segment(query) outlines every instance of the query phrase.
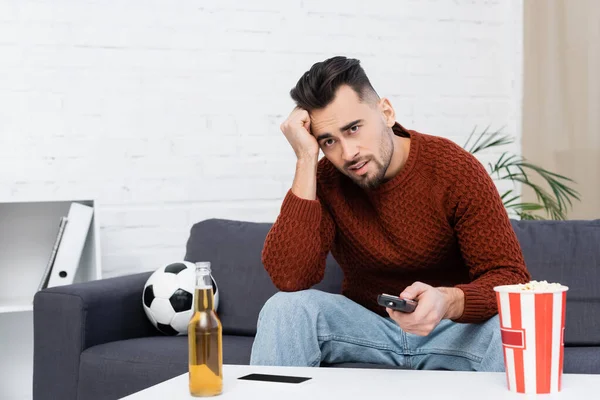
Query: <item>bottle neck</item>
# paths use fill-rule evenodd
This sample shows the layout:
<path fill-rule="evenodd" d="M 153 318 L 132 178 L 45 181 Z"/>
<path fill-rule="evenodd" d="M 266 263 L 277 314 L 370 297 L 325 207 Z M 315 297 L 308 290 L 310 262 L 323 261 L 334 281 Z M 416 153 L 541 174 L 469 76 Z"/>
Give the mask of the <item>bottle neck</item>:
<path fill-rule="evenodd" d="M 194 312 L 214 310 L 214 296 L 211 275 L 209 266 L 199 264 L 198 262 L 196 270 L 195 299 Z"/>

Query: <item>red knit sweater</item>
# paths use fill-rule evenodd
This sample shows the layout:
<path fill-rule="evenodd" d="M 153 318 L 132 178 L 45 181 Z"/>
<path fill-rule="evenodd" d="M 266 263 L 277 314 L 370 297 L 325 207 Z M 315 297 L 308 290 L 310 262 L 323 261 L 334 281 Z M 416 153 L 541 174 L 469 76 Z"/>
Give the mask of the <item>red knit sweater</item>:
<path fill-rule="evenodd" d="M 498 312 L 493 286 L 528 282 L 531 278 L 525 266 L 520 246 L 493 181 L 479 161 L 466 151 L 447 139 L 405 130 L 396 123 L 394 134 L 410 138 L 409 156 L 401 171 L 393 178 L 374 190 L 363 190 L 340 172 L 325 158 L 319 162 L 317 177 L 317 200 L 312 201 L 299 198 L 289 191 L 283 202 L 280 214 L 266 238 L 262 256 L 264 265 L 275 285 L 282 291 L 294 291 L 306 289 L 321 281 L 324 275 L 326 256 L 330 250 L 344 272 L 342 294 L 378 314 L 387 316 L 385 309 L 376 303 L 377 295 L 381 293 L 399 294 L 407 286 L 418 280 L 433 286 L 458 287 L 465 293 L 464 313 L 456 322 L 484 322 Z"/>

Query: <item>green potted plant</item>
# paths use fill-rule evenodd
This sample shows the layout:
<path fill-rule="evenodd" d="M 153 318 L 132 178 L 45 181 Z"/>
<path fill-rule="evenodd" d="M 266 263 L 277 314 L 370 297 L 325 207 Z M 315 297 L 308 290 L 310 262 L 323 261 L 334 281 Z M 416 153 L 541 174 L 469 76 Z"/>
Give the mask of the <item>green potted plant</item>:
<path fill-rule="evenodd" d="M 505 207 L 510 216 L 528 220 L 543 220 L 547 219 L 562 220 L 567 219 L 567 209 L 572 206 L 572 200 L 580 200 L 580 194 L 569 185 L 576 183 L 572 179 L 549 171 L 526 160 L 522 157 L 504 151 L 494 163 L 489 163 L 487 167 L 489 174 L 493 179 L 502 181 L 507 180 L 512 182 L 515 186 L 519 183 L 532 189 L 536 196 L 537 202 L 521 202 L 521 195 L 510 189 L 500 194 Z M 478 135 L 473 143 L 469 145 L 475 134 L 475 128 L 463 147 L 472 154 L 477 154 L 489 149 L 499 147 L 513 143 L 514 139 L 510 136 L 501 134 L 501 130 L 489 133 L 487 128 Z M 547 185 L 549 190 L 532 181 L 530 176 L 538 174 Z"/>

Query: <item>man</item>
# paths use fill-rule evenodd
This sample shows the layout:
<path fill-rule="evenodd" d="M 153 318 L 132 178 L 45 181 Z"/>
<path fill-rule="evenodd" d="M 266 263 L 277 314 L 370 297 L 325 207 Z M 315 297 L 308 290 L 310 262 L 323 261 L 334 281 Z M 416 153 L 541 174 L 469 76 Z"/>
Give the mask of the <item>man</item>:
<path fill-rule="evenodd" d="M 504 371 L 504 366 L 494 286 L 528 282 L 530 276 L 525 266 L 520 247 L 494 183 L 480 163 L 471 155 L 449 140 L 405 129 L 395 121 L 395 113 L 390 101 L 376 94 L 358 60 L 335 57 L 316 64 L 300 78 L 291 95 L 297 106 L 280 127 L 297 156 L 295 179 L 283 202 L 280 214 L 267 236 L 263 251 L 263 263 L 273 282 L 281 291 L 267 301 L 259 316 L 258 329 L 252 351 L 251 364 L 309 366 L 349 362 L 385 364 L 417 369 Z M 344 273 L 342 296 L 309 289 L 323 279 L 327 253 L 331 251 Z M 413 313 L 404 313 L 380 306 L 376 297 L 383 292 L 419 302 Z M 326 156 L 318 162 L 319 149 Z"/>

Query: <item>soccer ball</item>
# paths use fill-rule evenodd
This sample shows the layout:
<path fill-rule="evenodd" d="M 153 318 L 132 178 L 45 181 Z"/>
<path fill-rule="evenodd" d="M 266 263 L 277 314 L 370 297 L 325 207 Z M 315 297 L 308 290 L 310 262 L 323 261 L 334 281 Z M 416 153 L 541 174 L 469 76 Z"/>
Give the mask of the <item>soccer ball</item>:
<path fill-rule="evenodd" d="M 195 286 L 195 264 L 187 261 L 179 261 L 167 265 L 158 269 L 150 276 L 145 285 L 142 296 L 142 301 L 144 310 L 151 323 L 162 333 L 166 335 L 187 335 L 187 327 L 193 313 Z M 215 312 L 218 307 L 219 295 L 216 281 L 212 278 Z"/>

